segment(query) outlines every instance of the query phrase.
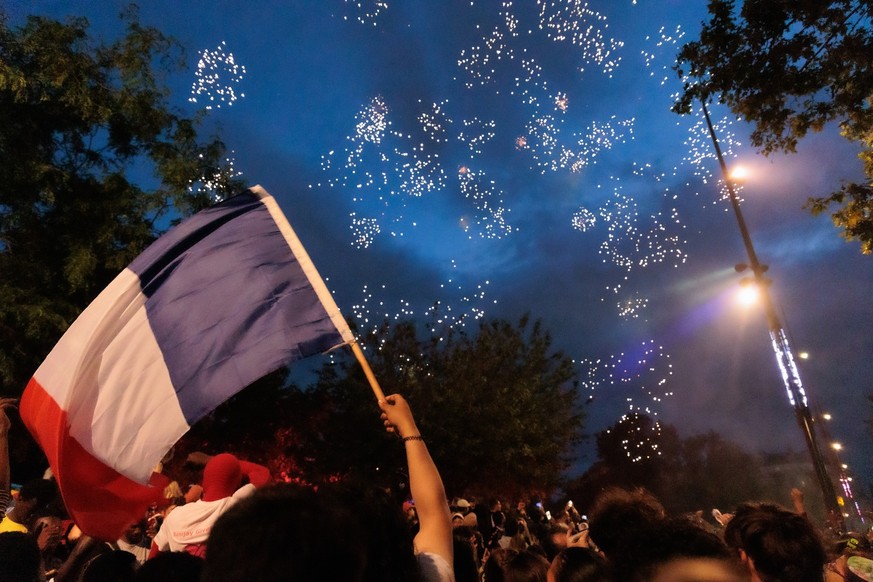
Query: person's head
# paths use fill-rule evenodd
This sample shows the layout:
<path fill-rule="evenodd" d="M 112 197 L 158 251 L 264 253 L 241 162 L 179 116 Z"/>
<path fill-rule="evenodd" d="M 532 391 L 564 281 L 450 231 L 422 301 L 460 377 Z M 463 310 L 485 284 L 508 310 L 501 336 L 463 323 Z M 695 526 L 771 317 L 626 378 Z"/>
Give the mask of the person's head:
<path fill-rule="evenodd" d="M 227 453 L 222 453 L 211 458 L 204 468 L 203 475 L 203 501 L 214 501 L 231 496 L 240 487 L 242 480 L 242 469 L 238 460 L 234 455 Z"/>
<path fill-rule="evenodd" d="M 478 573 L 478 561 L 475 532 L 472 528 L 463 526 L 454 528 L 453 533 L 453 566 L 456 582 L 478 582 L 479 578 Z"/>
<path fill-rule="evenodd" d="M 132 544 L 138 544 L 142 542 L 147 530 L 147 524 L 145 516 L 144 518 L 129 525 L 122 534 L 122 539 L 126 542 Z"/>
<path fill-rule="evenodd" d="M 741 571 L 730 550 L 719 536 L 686 517 L 667 518 L 651 529 L 642 529 L 637 534 L 648 541 L 634 555 L 632 560 L 614 565 L 616 573 L 623 580 L 634 582 L 650 582 L 654 580 L 677 582 L 739 582 Z"/>
<path fill-rule="evenodd" d="M 16 509 L 16 513 L 19 518 L 26 519 L 31 517 L 45 508 L 54 501 L 57 495 L 57 488 L 54 482 L 46 479 L 34 479 L 24 484 L 20 490 L 15 505 Z"/>
<path fill-rule="evenodd" d="M 135 556 L 131 553 L 121 550 L 114 550 L 94 557 L 87 565 L 82 573 L 81 582 L 132 582 L 136 572 L 137 564 Z"/>
<path fill-rule="evenodd" d="M 612 582 L 605 560 L 598 554 L 589 548 L 577 547 L 568 547 L 557 554 L 551 563 L 548 573 L 548 582 Z"/>
<path fill-rule="evenodd" d="M 451 518 L 452 522 L 452 526 L 455 528 L 464 526 L 464 515 L 458 512 L 452 514 Z"/>
<path fill-rule="evenodd" d="M 644 581 L 649 582 L 748 582 L 748 576 L 743 574 L 736 564 L 723 560 L 707 558 L 677 558 L 658 566 Z"/>
<path fill-rule="evenodd" d="M 628 554 L 634 551 L 641 540 L 636 532 L 642 529 L 651 529 L 665 519 L 666 513 L 662 505 L 651 493 L 641 488 L 630 490 L 619 488 L 611 488 L 602 492 L 595 500 L 588 514 L 590 538 L 605 555 L 608 560 L 612 561 L 620 556 L 624 559 L 633 559 Z"/>
<path fill-rule="evenodd" d="M 40 550 L 34 537 L 22 532 L 7 532 L 0 534 L 0 580 L 8 582 L 35 582 L 40 579 L 41 567 Z"/>
<path fill-rule="evenodd" d="M 145 561 L 135 574 L 134 582 L 200 582 L 204 564 L 204 560 L 186 552 L 163 552 L 152 558 Z"/>
<path fill-rule="evenodd" d="M 548 559 L 553 559 L 562 550 L 567 547 L 567 538 L 570 531 L 569 526 L 562 522 L 550 522 L 546 529 L 546 535 L 541 537 L 541 543 Z"/>
<path fill-rule="evenodd" d="M 461 498 L 455 498 L 452 500 L 451 507 L 452 511 L 465 515 L 471 511 L 471 506 L 470 502 L 465 499 Z"/>
<path fill-rule="evenodd" d="M 204 578 L 214 582 L 235 582 L 247 580 L 296 579 L 316 581 L 343 580 L 347 581 L 410 580 L 417 576 L 411 536 L 399 505 L 382 491 L 373 489 L 366 491 L 337 484 L 321 486 L 318 491 L 291 484 L 276 484 L 260 489 L 225 512 L 212 528 L 206 554 Z"/>
<path fill-rule="evenodd" d="M 740 559 L 754 575 L 764 582 L 788 580 L 799 582 L 813 581 L 820 582 L 824 565 L 826 561 L 826 555 L 816 531 L 806 518 L 774 504 L 764 503 L 748 503 L 740 506 L 725 528 L 724 536 L 726 543 L 738 553 Z"/>
<path fill-rule="evenodd" d="M 550 564 L 546 558 L 539 553 L 531 551 L 521 551 L 510 560 L 505 571 L 505 582 L 547 582 L 547 577 Z"/>
<path fill-rule="evenodd" d="M 513 549 L 503 548 L 498 547 L 491 551 L 483 568 L 483 582 L 504 582 L 506 579 L 506 573 L 509 567 L 510 562 L 519 552 Z"/>

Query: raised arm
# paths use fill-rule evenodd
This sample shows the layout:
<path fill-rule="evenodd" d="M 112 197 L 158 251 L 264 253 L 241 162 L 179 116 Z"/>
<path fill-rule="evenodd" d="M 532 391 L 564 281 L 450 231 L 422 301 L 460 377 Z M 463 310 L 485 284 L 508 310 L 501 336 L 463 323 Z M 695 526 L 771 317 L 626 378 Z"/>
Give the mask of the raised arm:
<path fill-rule="evenodd" d="M 449 565 L 453 563 L 452 527 L 449 509 L 441 477 L 430 455 L 425 442 L 416 425 L 407 401 L 401 395 L 393 394 L 378 402 L 382 412 L 381 417 L 388 432 L 397 433 L 403 440 L 407 458 L 411 494 L 415 504 L 420 526 L 419 531 L 414 540 L 416 552 L 429 552 L 443 557 Z"/>
<path fill-rule="evenodd" d="M 17 404 L 17 399 L 11 398 L 0 398 L 0 515 L 5 512 L 10 501 L 11 489 L 11 478 L 9 460 L 9 431 L 11 427 L 11 422 L 7 415 L 7 409 L 13 409 Z"/>
<path fill-rule="evenodd" d="M 240 460 L 240 463 L 242 474 L 246 476 L 249 482 L 256 487 L 261 487 L 270 482 L 271 476 L 268 468 L 266 467 L 252 462 Z"/>

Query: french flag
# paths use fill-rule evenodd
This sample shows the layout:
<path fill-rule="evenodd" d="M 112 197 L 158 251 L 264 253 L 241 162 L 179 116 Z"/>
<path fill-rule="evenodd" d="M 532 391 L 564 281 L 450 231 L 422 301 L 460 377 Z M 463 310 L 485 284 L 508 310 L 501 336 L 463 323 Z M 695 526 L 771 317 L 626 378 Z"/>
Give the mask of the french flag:
<path fill-rule="evenodd" d="M 154 467 L 171 447 L 196 422 L 222 402 L 266 374 L 292 362 L 354 340 L 323 281 L 272 196 L 257 186 L 195 215 L 162 236 L 131 263 L 76 319 L 34 374 L 20 400 L 21 417 L 46 454 L 71 517 L 87 535 L 114 542 L 131 522 L 141 518 L 149 505 L 162 497 L 162 488 L 147 485 Z"/>

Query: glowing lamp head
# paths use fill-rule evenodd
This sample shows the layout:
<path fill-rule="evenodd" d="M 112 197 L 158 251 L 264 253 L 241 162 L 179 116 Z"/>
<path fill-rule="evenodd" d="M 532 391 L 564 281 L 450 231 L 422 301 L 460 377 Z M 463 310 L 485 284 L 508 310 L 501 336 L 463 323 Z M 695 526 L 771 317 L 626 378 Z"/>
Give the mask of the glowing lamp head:
<path fill-rule="evenodd" d="M 748 170 L 744 167 L 738 165 L 732 169 L 729 175 L 730 179 L 735 182 L 741 182 L 745 180 L 748 176 Z"/>
<path fill-rule="evenodd" d="M 760 292 L 758 286 L 753 284 L 748 284 L 746 285 L 742 285 L 737 294 L 737 300 L 740 305 L 748 307 L 758 302 Z"/>

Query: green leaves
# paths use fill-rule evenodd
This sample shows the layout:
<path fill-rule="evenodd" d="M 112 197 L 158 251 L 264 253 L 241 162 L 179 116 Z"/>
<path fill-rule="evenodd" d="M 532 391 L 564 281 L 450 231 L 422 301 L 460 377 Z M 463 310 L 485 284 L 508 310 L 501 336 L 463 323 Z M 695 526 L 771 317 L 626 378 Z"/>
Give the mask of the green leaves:
<path fill-rule="evenodd" d="M 830 122 L 839 122 L 844 136 L 864 147 L 860 157 L 868 160 L 873 150 L 873 111 L 868 104 L 873 91 L 873 62 L 870 58 L 873 41 L 871 26 L 873 7 L 864 0 L 831 0 L 827 2 L 775 2 L 771 0 L 745 0 L 738 13 L 734 0 L 711 0 L 709 4 L 710 21 L 704 23 L 699 40 L 686 44 L 680 51 L 675 68 L 684 82 L 683 92 L 672 109 L 679 114 L 691 113 L 694 101 L 715 99 L 728 105 L 732 111 L 754 125 L 751 142 L 765 154 L 796 151 L 798 141 L 811 132 L 821 131 Z M 860 241 L 862 253 L 873 253 L 873 222 L 862 192 L 873 184 L 873 167 L 865 163 L 868 184 L 847 184 L 843 194 L 818 199 L 810 207 L 818 213 L 831 204 L 847 203 L 835 211 L 832 217 L 847 239 Z"/>
<path fill-rule="evenodd" d="M 211 191 L 190 187 L 204 176 L 222 175 L 225 147 L 217 137 L 204 141 L 197 136 L 197 123 L 170 107 L 164 79 L 183 63 L 178 45 L 157 30 L 137 23 L 135 11 L 126 14 L 127 30 L 125 36 L 109 44 L 90 38 L 86 19 L 72 19 L 62 22 L 31 16 L 21 28 L 11 29 L 0 14 L 0 263 L 0 294 L 15 299 L 0 306 L 0 378 L 16 396 L 63 331 L 110 280 L 163 231 L 170 220 L 200 209 L 243 186 L 231 178 L 215 181 Z"/>
<path fill-rule="evenodd" d="M 516 325 L 500 320 L 481 323 L 475 336 L 460 332 L 441 334 L 447 340 L 420 339 L 413 323 L 404 322 L 384 328 L 366 339 L 366 355 L 385 393 L 401 393 L 408 399 L 449 492 L 513 495 L 553 489 L 570 463 L 573 446 L 580 439 L 583 419 L 577 407 L 570 359 L 551 349 L 551 340 L 538 323 L 530 324 L 526 318 Z M 373 397 L 355 361 L 325 369 L 311 394 L 322 402 L 329 415 L 322 429 L 323 438 L 310 455 L 334 473 L 368 472 L 367 478 L 390 481 L 403 473 L 404 459 L 394 437 L 385 435 Z"/>

